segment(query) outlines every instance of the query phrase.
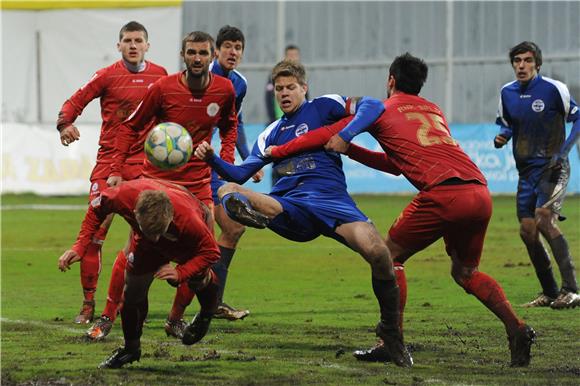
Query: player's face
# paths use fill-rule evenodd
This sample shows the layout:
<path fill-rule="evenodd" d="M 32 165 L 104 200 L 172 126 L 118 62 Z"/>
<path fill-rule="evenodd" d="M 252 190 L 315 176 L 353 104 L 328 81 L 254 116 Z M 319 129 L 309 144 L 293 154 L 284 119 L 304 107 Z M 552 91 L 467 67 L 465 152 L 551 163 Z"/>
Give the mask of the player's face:
<path fill-rule="evenodd" d="M 196 78 L 200 78 L 209 74 L 209 66 L 212 59 L 211 42 L 186 42 L 185 50 L 181 53 L 189 76 Z"/>
<path fill-rule="evenodd" d="M 275 86 L 275 94 L 276 100 L 282 111 L 287 114 L 295 111 L 303 104 L 307 90 L 307 85 L 301 85 L 295 77 L 291 76 L 279 76 L 275 81 L 274 88 Z"/>
<path fill-rule="evenodd" d="M 129 63 L 133 65 L 139 65 L 144 59 L 145 54 L 149 48 L 149 44 L 146 39 L 143 31 L 128 31 L 123 33 L 123 37 L 117 44 L 118 51 L 122 53 L 122 58 Z"/>
<path fill-rule="evenodd" d="M 537 68 L 534 56 L 532 52 L 524 52 L 526 53 L 519 54 L 514 57 L 512 61 L 512 64 L 517 80 L 522 83 L 527 83 L 537 75 Z"/>
<path fill-rule="evenodd" d="M 234 70 L 238 66 L 241 61 L 243 54 L 243 45 L 241 41 L 235 41 L 225 40 L 221 45 L 216 52 L 216 56 L 220 65 L 224 70 L 229 71 Z"/>

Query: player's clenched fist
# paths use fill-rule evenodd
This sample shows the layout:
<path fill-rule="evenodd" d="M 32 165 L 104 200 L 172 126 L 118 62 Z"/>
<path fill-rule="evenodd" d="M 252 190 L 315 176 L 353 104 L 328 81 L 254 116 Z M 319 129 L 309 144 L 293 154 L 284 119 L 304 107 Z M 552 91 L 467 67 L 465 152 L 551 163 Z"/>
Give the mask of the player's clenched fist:
<path fill-rule="evenodd" d="M 494 139 L 494 144 L 495 148 L 500 148 L 504 146 L 508 141 L 508 138 L 505 137 L 501 135 L 497 135 Z"/>
<path fill-rule="evenodd" d="M 194 153 L 195 156 L 199 159 L 205 161 L 214 156 L 214 151 L 210 144 L 205 141 L 203 141 L 203 142 L 199 144 Z"/>
<path fill-rule="evenodd" d="M 64 146 L 68 146 L 71 143 L 75 141 L 80 139 L 80 133 L 78 129 L 73 125 L 70 125 L 65 127 L 60 130 L 60 138 L 61 142 Z"/>
<path fill-rule="evenodd" d="M 75 251 L 71 250 L 66 250 L 61 256 L 58 261 L 58 266 L 61 271 L 65 272 L 70 269 L 70 265 L 71 265 L 76 262 L 81 260 L 81 256 L 76 253 Z"/>

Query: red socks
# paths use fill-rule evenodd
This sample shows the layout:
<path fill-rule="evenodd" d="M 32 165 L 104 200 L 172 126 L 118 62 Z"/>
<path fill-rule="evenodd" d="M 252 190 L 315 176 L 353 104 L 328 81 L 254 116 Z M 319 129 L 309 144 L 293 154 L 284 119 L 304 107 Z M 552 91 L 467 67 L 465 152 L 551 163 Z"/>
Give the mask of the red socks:
<path fill-rule="evenodd" d="M 80 262 L 81 283 L 86 301 L 93 301 L 101 268 L 101 249 L 108 230 L 105 228 L 99 228 L 88 247 L 86 252 Z"/>
<path fill-rule="evenodd" d="M 399 313 L 400 317 L 399 322 L 399 326 L 402 333 L 403 330 L 403 320 L 404 310 L 406 305 L 407 295 L 407 284 L 406 277 L 403 264 L 394 261 L 394 270 L 397 284 L 399 288 Z"/>
<path fill-rule="evenodd" d="M 120 250 L 116 258 L 113 267 L 109 284 L 106 306 L 102 314 L 114 321 L 120 308 L 121 308 L 123 299 L 123 293 L 125 281 L 125 271 L 127 260 L 123 250 Z"/>
<path fill-rule="evenodd" d="M 190 289 L 187 282 L 183 282 L 178 286 L 174 300 L 172 308 L 169 314 L 168 319 L 174 321 L 182 319 L 186 308 L 190 305 L 192 300 L 195 295 L 194 291 Z"/>

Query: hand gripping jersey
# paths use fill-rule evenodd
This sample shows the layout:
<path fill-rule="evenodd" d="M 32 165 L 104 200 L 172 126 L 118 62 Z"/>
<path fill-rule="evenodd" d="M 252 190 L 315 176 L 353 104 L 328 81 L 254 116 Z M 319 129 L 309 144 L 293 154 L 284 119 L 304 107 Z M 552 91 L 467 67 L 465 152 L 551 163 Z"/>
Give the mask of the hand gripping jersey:
<path fill-rule="evenodd" d="M 83 256 L 95 233 L 108 215 L 114 213 L 124 218 L 131 227 L 133 232 L 130 251 L 135 253 L 134 259 L 154 259 L 156 264 L 146 264 L 153 267 L 173 261 L 179 264 L 177 268 L 181 282 L 204 271 L 219 259 L 219 249 L 215 240 L 205 221 L 205 211 L 200 202 L 187 191 L 182 188 L 160 180 L 152 180 L 144 178 L 122 183 L 116 187 L 106 189 L 101 195 L 92 201 L 81 227 L 77 240 L 72 248 L 78 255 Z M 134 210 L 140 193 L 145 190 L 160 190 L 165 192 L 169 197 L 174 208 L 174 216 L 167 233 L 174 237 L 171 240 L 162 236 L 157 242 L 153 242 L 144 237 L 135 218 Z M 139 255 L 138 251 L 147 251 Z"/>
<path fill-rule="evenodd" d="M 349 155 L 353 159 L 359 160 L 374 168 L 395 174 L 402 174 L 419 190 L 426 190 L 448 179 L 455 177 L 465 181 L 473 180 L 485 185 L 486 181 L 482 173 L 451 136 L 445 117 L 436 105 L 418 96 L 407 94 L 397 93 L 384 101 L 385 111 L 367 130 L 377 140 L 385 152 L 385 154 L 375 152 L 353 145 Z M 347 143 L 356 135 L 364 130 L 364 127 L 356 128 L 347 125 L 349 121 L 345 119 L 320 131 L 315 131 L 286 145 L 276 149 L 272 154 L 278 157 L 284 156 L 298 151 L 322 146 L 337 132 Z"/>
<path fill-rule="evenodd" d="M 246 159 L 249 154 L 249 151 L 244 130 L 242 107 L 242 103 L 247 91 L 247 79 L 238 71 L 235 69 L 226 74 L 216 58 L 210 65 L 210 71 L 215 74 L 229 79 L 232 83 L 236 94 L 235 103 L 238 123 L 237 130 L 237 134 L 236 147 L 242 159 Z"/>
<path fill-rule="evenodd" d="M 193 92 L 182 81 L 183 71 L 161 79 L 150 87 L 143 100 L 134 112 L 122 125 L 117 140 L 118 153 L 116 157 L 112 173 L 118 175 L 131 145 L 143 131 L 147 122 L 154 118 L 156 123 L 165 122 L 175 122 L 187 129 L 192 138 L 194 150 L 201 141 L 211 142 L 213 127 L 218 127 L 222 143 L 220 155 L 229 162 L 233 162 L 236 137 L 237 123 L 235 104 L 235 93 L 231 82 L 225 78 L 210 73 L 210 82 L 206 89 L 198 92 Z M 211 194 L 209 185 L 211 169 L 206 163 L 192 156 L 188 163 L 182 167 L 170 170 L 161 170 L 152 165 L 146 158 L 144 162 L 143 175 L 147 177 L 164 179 L 197 190 L 207 190 L 206 194 L 211 198 Z"/>
<path fill-rule="evenodd" d="M 132 113 L 144 96 L 149 86 L 162 77 L 167 75 L 166 69 L 148 61 L 144 61 L 145 67 L 143 71 L 135 73 L 128 70 L 121 59 L 113 64 L 96 72 L 91 79 L 63 104 L 57 122 L 57 128 L 61 129 L 74 123 L 76 119 L 93 99 L 100 98 L 102 123 L 97 156 L 97 163 L 112 164 L 115 151 L 115 140 L 121 123 Z M 143 140 L 134 143 L 129 148 L 126 162 L 133 164 L 142 163 L 143 159 Z M 152 127 L 151 123 L 146 123 L 146 132 Z M 108 178 L 108 170 L 106 176 L 98 176 L 98 178 Z"/>
<path fill-rule="evenodd" d="M 348 115 L 356 114 L 357 119 L 352 122 L 365 125 L 369 124 L 383 111 L 380 102 L 365 97 L 359 102 L 358 98 L 349 98 L 333 94 L 323 96 L 310 101 L 305 101 L 294 113 L 287 115 L 269 125 L 260 135 L 254 145 L 250 156 L 239 166 L 228 165 L 216 157 L 210 161 L 215 170 L 226 179 L 237 182 L 244 182 L 256 172 L 272 160 L 264 155 L 265 149 L 272 145 L 282 145 L 301 135 L 319 127 L 333 122 Z M 296 155 L 283 160 L 274 160 L 274 166 L 281 177 L 273 188 L 271 193 L 282 195 L 286 192 L 300 186 L 300 189 L 312 188 L 316 190 L 346 190 L 346 183 L 339 154 L 316 149 L 305 153 Z"/>
<path fill-rule="evenodd" d="M 565 122 L 576 122 L 580 117 L 579 109 L 565 84 L 559 81 L 538 75 L 523 87 L 517 80 L 502 86 L 496 122 L 501 127 L 500 134 L 509 138 L 513 136 L 513 152 L 518 170 L 525 173 L 529 168 L 541 167 L 548 163 L 551 157 L 560 152 L 566 136 L 565 127 Z"/>

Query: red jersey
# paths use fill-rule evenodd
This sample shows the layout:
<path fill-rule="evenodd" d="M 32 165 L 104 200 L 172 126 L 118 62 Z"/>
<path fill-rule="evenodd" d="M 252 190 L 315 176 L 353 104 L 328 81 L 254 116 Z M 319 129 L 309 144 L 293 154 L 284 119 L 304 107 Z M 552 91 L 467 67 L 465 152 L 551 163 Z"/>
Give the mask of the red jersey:
<path fill-rule="evenodd" d="M 102 123 L 97 156 L 97 163 L 109 164 L 113 162 L 112 157 L 115 152 L 115 140 L 120 125 L 133 111 L 146 93 L 148 87 L 160 78 L 167 75 L 166 69 L 151 62 L 145 61 L 145 69 L 137 73 L 130 72 L 124 64 L 123 60 L 120 60 L 96 72 L 91 79 L 64 103 L 59 114 L 57 125 L 58 129 L 71 125 L 93 99 L 100 98 Z M 141 163 L 143 159 L 142 143 L 136 143 L 130 148 L 127 159 L 127 163 Z M 96 177 L 100 178 L 107 178 L 109 174 Z"/>
<path fill-rule="evenodd" d="M 142 255 L 135 254 L 134 259 L 155 259 L 160 261 L 159 266 L 171 260 L 179 264 L 176 268 L 182 281 L 203 272 L 218 260 L 220 256 L 219 249 L 215 240 L 205 221 L 205 211 L 200 201 L 184 189 L 164 181 L 143 178 L 135 180 L 124 182 L 118 186 L 106 189 L 101 195 L 92 201 L 82 224 L 77 240 L 72 248 L 79 256 L 84 256 L 88 246 L 101 224 L 109 214 L 116 213 L 123 217 L 131 227 L 133 231 L 131 246 L 132 251 L 147 251 Z M 134 211 L 139 194 L 145 190 L 161 190 L 168 194 L 174 209 L 174 216 L 167 233 L 176 238 L 171 240 L 162 236 L 157 242 L 153 242 L 144 237 L 136 220 Z"/>
<path fill-rule="evenodd" d="M 234 152 L 237 135 L 237 115 L 235 107 L 235 92 L 231 81 L 223 77 L 210 73 L 210 81 L 206 89 L 194 93 L 182 81 L 183 71 L 159 80 L 150 87 L 143 100 L 134 112 L 121 126 L 117 140 L 118 151 L 112 170 L 112 175 L 119 175 L 130 146 L 138 140 L 139 135 L 148 133 L 147 122 L 154 118 L 156 123 L 167 122 L 178 123 L 187 129 L 192 138 L 194 150 L 202 141 L 211 142 L 213 128 L 218 126 L 221 140 L 220 157 L 230 163 L 234 163 Z M 153 166 L 145 157 L 143 175 L 147 177 L 164 179 L 182 185 L 195 192 L 207 190 L 206 194 L 210 194 L 211 169 L 208 164 L 192 156 L 187 164 L 179 168 L 170 170 L 162 170 Z"/>
<path fill-rule="evenodd" d="M 374 168 L 395 174 L 402 174 L 419 190 L 427 190 L 444 181 L 454 177 L 467 181 L 473 180 L 485 185 L 487 184 L 484 176 L 475 164 L 452 137 L 445 118 L 438 106 L 419 96 L 401 93 L 397 93 L 384 101 L 385 110 L 367 131 L 379 142 L 385 154 L 371 151 L 352 144 L 347 155 L 352 158 Z M 346 118 L 321 130 L 314 130 L 274 150 L 273 155 L 277 157 L 283 157 L 293 152 L 307 150 L 323 145 L 335 134 L 341 131 L 352 118 Z"/>

